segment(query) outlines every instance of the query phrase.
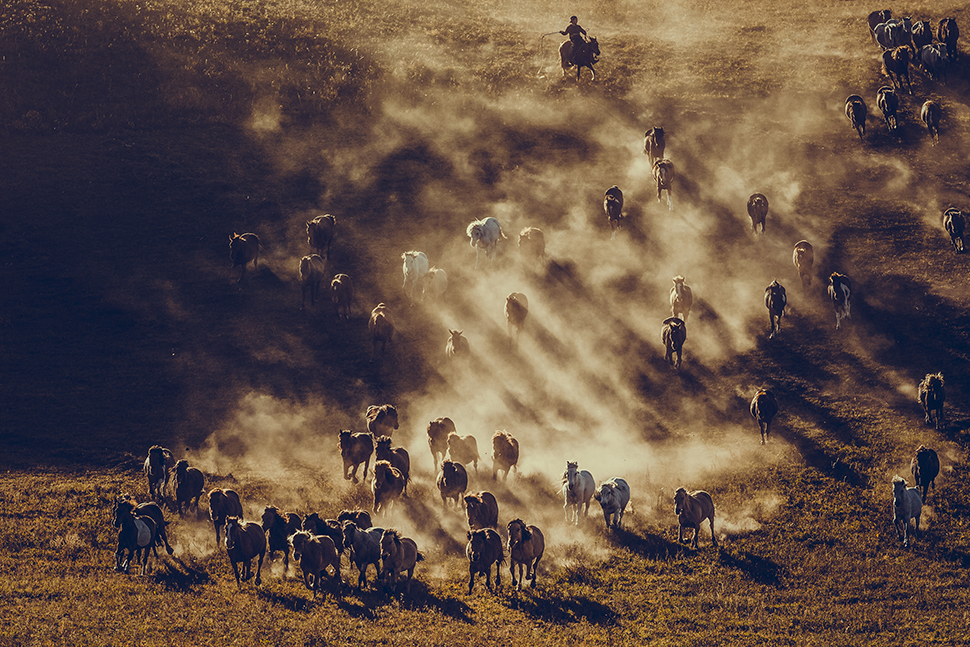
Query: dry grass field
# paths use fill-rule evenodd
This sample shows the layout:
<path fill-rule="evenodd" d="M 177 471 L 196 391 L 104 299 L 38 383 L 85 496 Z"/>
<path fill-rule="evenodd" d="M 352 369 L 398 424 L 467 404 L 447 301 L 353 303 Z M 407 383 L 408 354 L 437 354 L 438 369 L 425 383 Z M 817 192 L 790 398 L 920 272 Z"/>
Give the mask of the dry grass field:
<path fill-rule="evenodd" d="M 600 1 L 567 8 L 546 1 L 459 3 L 158 0 L 9 0 L 0 14 L 0 645 L 563 645 L 970 645 L 970 490 L 967 453 L 970 424 L 970 256 L 955 253 L 940 223 L 947 206 L 970 210 L 970 48 L 961 43 L 945 83 L 912 69 L 913 95 L 900 93 L 900 133 L 889 133 L 875 104 L 876 89 L 888 83 L 865 17 L 881 5 L 853 0 L 816 3 Z M 342 585 L 313 597 L 295 564 L 266 559 L 262 586 L 237 585 L 206 510 L 169 514 L 174 553 L 151 560 L 147 575 L 116 573 L 112 504 L 120 492 L 148 499 L 141 465 L 151 445 L 162 444 L 206 473 L 206 486 L 237 489 L 249 520 L 267 507 L 332 517 L 345 508 L 373 506 L 370 488 L 341 478 L 337 431 L 364 430 L 367 405 L 394 402 L 402 417 L 393 442 L 411 452 L 410 494 L 376 522 L 415 538 L 423 555 L 410 597 L 357 586 L 345 556 Z M 440 415 L 476 437 L 484 460 L 470 471 L 470 490 L 491 490 L 500 502 L 499 529 L 517 516 L 544 529 L 546 548 L 535 589 L 512 590 L 506 563 L 500 590 L 468 589 L 464 516 L 441 506 L 424 429 Z M 299 259 L 309 252 L 303 223 L 324 212 L 338 219 L 327 275 L 349 273 L 358 291 L 350 320 L 337 319 L 326 298 L 300 310 Z M 596 502 L 579 528 L 563 522 L 560 476 L 569 459 L 601 481 L 620 475 L 631 484 L 632 500 L 621 530 L 607 531 Z M 935 448 L 943 464 L 913 547 L 902 548 L 892 527 L 892 476 L 911 477 L 908 463 L 920 444 Z M 672 276 L 685 275 L 695 297 L 681 370 L 666 366 L 660 337 Z M 716 504 L 717 549 L 704 527 L 698 551 L 678 542 L 673 493 L 679 486 L 710 491 Z M 572 12 L 602 46 L 595 79 L 560 73 L 555 50 Z M 409 304 L 401 288 L 401 253 L 421 249 L 450 279 L 443 301 Z M 663 126 L 676 173 L 671 208 L 658 200 L 641 137 L 652 126 Z M 924 425 L 915 385 L 928 373 L 944 372 L 947 420 L 940 430 Z M 478 270 L 464 228 L 489 215 L 499 218 L 508 237 Z M 232 233 L 257 232 L 263 246 L 258 267 L 236 284 L 226 245 Z M 490 436 L 502 428 L 520 440 L 521 462 L 507 481 L 492 481 Z M 935 24 L 946 15 L 970 32 L 970 10 L 962 4 L 900 1 L 891 11 Z M 391 309 L 398 331 L 385 356 L 373 362 L 366 317 L 380 301 Z M 852 317 L 839 331 L 824 287 L 833 270 L 852 277 Z M 747 405 L 762 386 L 773 390 L 781 408 L 765 447 Z M 789 310 L 780 333 L 769 340 L 763 290 L 774 279 L 788 287 Z M 531 313 L 517 345 L 509 342 L 502 306 L 510 291 L 528 295 Z M 548 255 L 538 267 L 520 262 L 516 235 L 527 225 L 544 230 Z M 791 259 L 792 246 L 803 238 L 815 245 L 814 285 L 803 291 Z M 612 184 L 625 192 L 623 228 L 612 241 L 601 200 Z M 842 109 L 849 94 L 860 94 L 870 109 L 864 141 L 851 129 Z M 757 191 L 771 201 L 765 234 L 753 234 L 744 204 Z M 932 143 L 918 117 L 927 98 L 944 108 L 940 142 Z M 449 329 L 463 329 L 474 355 L 462 364 L 443 356 Z"/>

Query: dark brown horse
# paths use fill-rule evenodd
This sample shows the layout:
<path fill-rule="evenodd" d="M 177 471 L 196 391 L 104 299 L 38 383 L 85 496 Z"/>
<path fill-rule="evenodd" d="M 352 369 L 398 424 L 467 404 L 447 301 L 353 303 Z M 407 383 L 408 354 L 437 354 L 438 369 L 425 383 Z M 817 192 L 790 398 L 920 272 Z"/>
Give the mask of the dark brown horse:
<path fill-rule="evenodd" d="M 914 477 L 916 487 L 920 488 L 923 502 L 925 502 L 931 485 L 935 487 L 935 478 L 939 475 L 940 469 L 940 462 L 937 453 L 933 449 L 920 445 L 915 454 L 911 462 L 911 471 Z"/>
<path fill-rule="evenodd" d="M 770 437 L 770 427 L 772 420 L 778 411 L 778 405 L 775 397 L 770 390 L 760 389 L 755 395 L 750 404 L 750 413 L 758 422 L 761 434 L 761 444 L 764 445 Z"/>
<path fill-rule="evenodd" d="M 600 54 L 598 43 L 595 37 L 590 37 L 588 42 L 582 43 L 575 50 L 572 41 L 567 40 L 562 43 L 559 49 L 563 79 L 567 70 L 575 65 L 577 69 L 577 80 L 579 80 L 582 68 L 587 67 L 591 72 L 591 80 L 595 80 L 595 72 L 593 67 L 598 61 Z"/>
<path fill-rule="evenodd" d="M 927 374 L 918 386 L 918 398 L 924 410 L 926 424 L 933 424 L 937 430 L 943 426 L 943 409 L 946 395 L 944 386 L 943 373 Z"/>
<path fill-rule="evenodd" d="M 266 540 L 263 530 L 260 525 L 254 522 L 247 522 L 235 516 L 231 516 L 226 519 L 225 534 L 225 541 L 227 552 L 237 583 L 237 587 L 241 587 L 241 581 L 248 581 L 252 576 L 251 568 L 253 558 L 258 557 L 257 570 L 255 576 L 255 583 L 258 587 L 261 583 L 261 567 L 266 551 Z M 243 562 L 243 573 L 241 579 L 237 565 L 239 562 Z"/>

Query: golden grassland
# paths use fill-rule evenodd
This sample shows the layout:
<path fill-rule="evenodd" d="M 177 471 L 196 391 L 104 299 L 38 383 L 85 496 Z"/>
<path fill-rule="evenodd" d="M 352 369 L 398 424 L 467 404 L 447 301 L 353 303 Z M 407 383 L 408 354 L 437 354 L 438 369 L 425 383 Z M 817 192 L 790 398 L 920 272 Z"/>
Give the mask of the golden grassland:
<path fill-rule="evenodd" d="M 842 339 L 830 338 L 830 312 L 811 306 L 786 321 L 786 335 L 695 377 L 695 390 L 715 392 L 725 383 L 772 383 L 787 395 L 777 463 L 725 468 L 710 491 L 718 503 L 739 508 L 754 491 L 774 490 L 779 505 L 752 512 L 758 527 L 733 532 L 714 550 L 704 530 L 697 552 L 678 544 L 671 503 L 645 515 L 653 503 L 639 499 L 623 530 L 608 534 L 596 514 L 575 541 L 558 537 L 535 590 L 511 591 L 506 570 L 501 591 L 467 593 L 467 565 L 461 550 L 421 546 L 429 556 L 407 599 L 371 589 L 312 597 L 293 570 L 284 578 L 279 558 L 264 572 L 264 586 L 238 588 L 206 518 L 174 516 L 170 531 L 177 554 L 154 561 L 147 576 L 115 574 L 111 505 L 118 492 L 144 492 L 137 451 L 163 436 L 173 419 L 136 392 L 168 395 L 167 376 L 95 374 L 71 393 L 47 394 L 48 374 L 28 367 L 51 361 L 22 351 L 14 334 L 4 335 L 4 402 L 28 398 L 38 418 L 18 417 L 0 439 L 10 468 L 0 478 L 0 645 L 330 645 L 334 644 L 699 645 L 711 644 L 844 645 L 970 644 L 970 489 L 966 459 L 968 414 L 958 396 L 965 394 L 967 319 L 966 266 L 923 228 L 918 215 L 867 196 L 867 189 L 885 180 L 875 172 L 839 192 L 809 192 L 800 206 L 842 219 L 831 252 L 857 267 L 866 287 L 856 317 L 869 323 Z M 15 0 L 0 7 L 0 123 L 9 140 L 0 149 L 9 186 L 48 182 L 54 195 L 62 169 L 90 169 L 60 181 L 96 185 L 88 160 L 112 155 L 134 186 L 178 186 L 198 207 L 261 171 L 245 146 L 230 171 L 201 160 L 202 178 L 183 178 L 180 156 L 193 157 L 225 142 L 200 129 L 267 122 L 300 128 L 325 123 L 353 146 L 354 128 L 380 108 L 379 95 L 419 103 L 424 87 L 478 93 L 500 100 L 521 95 L 556 110 L 577 95 L 630 115 L 647 92 L 694 116 L 737 114 L 784 91 L 839 102 L 850 88 L 882 85 L 875 62 L 864 66 L 851 51 L 872 46 L 858 33 L 871 6 L 825 2 L 809 10 L 793 3 L 693 3 L 690 13 L 710 18 L 703 39 L 661 38 L 650 33 L 634 5 L 597 2 L 586 10 L 595 23 L 614 26 L 600 35 L 606 51 L 594 84 L 537 80 L 536 70 L 559 74 L 540 53 L 538 34 L 562 27 L 561 7 L 495 1 L 466 6 L 387 2 L 216 2 L 116 0 L 108 3 Z M 889 481 L 920 443 L 939 446 L 945 465 L 914 548 L 901 549 L 890 524 Z M 889 377 L 925 350 L 935 351 L 938 367 L 954 377 L 948 426 L 938 433 L 923 427 L 915 400 Z M 967 195 L 966 165 L 952 146 L 924 158 L 915 144 L 904 154 L 912 167 Z M 811 131 L 793 135 L 795 146 L 851 159 L 857 143 L 846 126 L 839 138 L 816 139 Z M 919 81 L 925 96 L 943 97 L 956 115 L 965 109 L 967 84 L 961 68 L 946 88 Z M 273 484 L 209 474 L 210 486 L 235 486 L 248 501 L 271 501 Z M 367 504 L 366 493 L 306 494 L 303 512 Z M 158 348 L 141 346 L 120 332 L 117 341 L 146 366 L 171 333 L 157 332 Z M 15 261 L 45 246 L 37 231 L 3 247 Z M 96 419 L 125 413 L 133 430 L 100 432 Z M 97 278 L 117 273 L 112 260 L 96 257 L 84 265 Z M 87 401 L 94 420 L 73 426 L 75 404 Z M 784 43 L 789 57 L 767 64 L 758 55 Z M 730 399 L 738 410 L 724 415 L 748 425 L 743 398 Z M 130 201 L 165 203 L 166 194 L 147 191 Z M 137 159 L 131 148 L 151 140 L 153 153 Z M 870 145 L 885 151 L 890 138 L 876 132 Z M 936 16 L 943 10 L 923 2 L 912 9 Z M 876 337 L 894 342 L 859 350 Z M 257 312 L 269 322 L 279 305 Z M 4 310 L 0 322 L 9 332 L 12 316 Z M 110 140 L 121 132 L 137 145 Z M 331 358 L 353 365 L 337 348 Z M 91 286 L 79 282 L 80 301 Z M 42 322 L 38 335 L 58 325 Z"/>

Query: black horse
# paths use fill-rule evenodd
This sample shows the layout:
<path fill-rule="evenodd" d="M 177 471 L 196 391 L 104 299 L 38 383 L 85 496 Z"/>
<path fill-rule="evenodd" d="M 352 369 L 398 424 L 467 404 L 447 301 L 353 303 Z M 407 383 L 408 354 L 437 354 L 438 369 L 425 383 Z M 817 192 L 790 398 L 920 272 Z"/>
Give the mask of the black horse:
<path fill-rule="evenodd" d="M 573 43 L 569 40 L 564 41 L 559 49 L 563 78 L 568 68 L 575 66 L 577 67 L 577 81 L 580 77 L 581 71 L 583 67 L 590 69 L 592 75 L 591 80 L 595 80 L 595 72 L 592 66 L 598 62 L 598 58 L 600 54 L 598 43 L 595 37 L 590 37 L 588 41 L 580 44 L 576 47 L 576 51 L 573 51 Z"/>

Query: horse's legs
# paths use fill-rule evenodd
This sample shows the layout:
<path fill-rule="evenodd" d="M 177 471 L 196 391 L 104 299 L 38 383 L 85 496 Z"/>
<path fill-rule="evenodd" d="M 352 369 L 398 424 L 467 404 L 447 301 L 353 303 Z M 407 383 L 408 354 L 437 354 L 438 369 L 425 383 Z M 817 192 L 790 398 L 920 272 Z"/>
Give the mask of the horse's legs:
<path fill-rule="evenodd" d="M 234 575 L 237 582 L 237 588 L 241 586 L 239 573 L 238 570 L 238 565 L 236 561 L 230 560 Z"/>
<path fill-rule="evenodd" d="M 265 553 L 259 553 L 258 558 L 258 562 L 256 575 L 255 582 L 256 586 L 261 585 L 261 568 L 263 560 Z"/>
<path fill-rule="evenodd" d="M 538 564 L 541 558 L 541 554 L 540 556 L 536 558 L 534 562 L 531 562 L 531 574 L 527 574 L 527 579 L 531 579 L 530 588 L 535 588 L 536 581 L 537 577 L 537 572 Z"/>
<path fill-rule="evenodd" d="M 712 545 L 717 548 L 717 541 L 716 536 L 714 532 L 714 518 L 713 514 L 709 517 L 712 540 Z"/>
<path fill-rule="evenodd" d="M 475 578 L 475 573 L 474 566 L 470 565 L 469 572 L 469 579 L 468 592 L 469 596 L 472 592 Z"/>

